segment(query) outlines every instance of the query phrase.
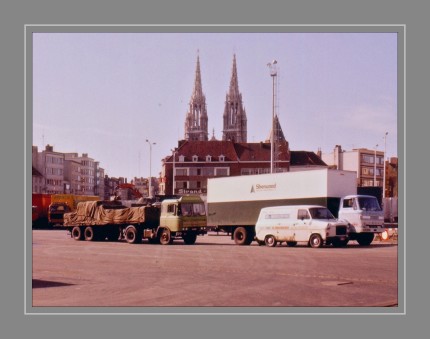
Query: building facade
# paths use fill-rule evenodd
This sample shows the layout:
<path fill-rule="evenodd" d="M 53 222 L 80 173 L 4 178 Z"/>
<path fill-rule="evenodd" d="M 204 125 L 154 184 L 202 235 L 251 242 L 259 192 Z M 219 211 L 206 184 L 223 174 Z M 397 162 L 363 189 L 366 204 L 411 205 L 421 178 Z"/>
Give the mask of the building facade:
<path fill-rule="evenodd" d="M 209 178 L 244 175 L 270 173 L 270 153 L 271 145 L 267 143 L 235 143 L 231 141 L 218 141 L 182 141 L 175 150 L 172 155 L 165 158 L 162 165 L 161 177 L 159 189 L 161 195 L 200 195 L 205 196 L 207 193 L 207 181 Z M 286 140 L 280 148 L 281 153 L 276 167 L 278 172 L 285 172 L 289 170 L 290 160 L 290 153 Z"/>
<path fill-rule="evenodd" d="M 52 145 L 46 145 L 45 149 L 39 153 L 37 146 L 32 146 L 32 189 L 33 193 L 60 194 L 93 195 L 98 195 L 103 199 L 105 195 L 104 180 L 104 169 L 100 167 L 99 162 L 95 161 L 85 153 L 80 156 L 76 153 L 66 153 L 55 151 Z"/>
<path fill-rule="evenodd" d="M 357 174 L 357 187 L 383 187 L 384 156 L 384 152 L 375 150 L 371 150 L 363 148 L 355 149 L 350 151 L 342 150 L 341 145 L 336 145 L 332 153 L 322 153 L 322 160 L 328 165 L 341 170 L 355 171 Z"/>

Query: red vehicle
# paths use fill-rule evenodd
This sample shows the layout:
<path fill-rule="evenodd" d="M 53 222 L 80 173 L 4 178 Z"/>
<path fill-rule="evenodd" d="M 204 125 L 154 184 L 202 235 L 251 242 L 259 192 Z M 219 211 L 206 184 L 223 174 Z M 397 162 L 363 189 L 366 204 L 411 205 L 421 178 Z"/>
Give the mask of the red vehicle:
<path fill-rule="evenodd" d="M 49 226 L 48 219 L 48 210 L 51 203 L 51 194 L 34 193 L 32 195 L 32 227 L 35 228 L 45 227 Z"/>

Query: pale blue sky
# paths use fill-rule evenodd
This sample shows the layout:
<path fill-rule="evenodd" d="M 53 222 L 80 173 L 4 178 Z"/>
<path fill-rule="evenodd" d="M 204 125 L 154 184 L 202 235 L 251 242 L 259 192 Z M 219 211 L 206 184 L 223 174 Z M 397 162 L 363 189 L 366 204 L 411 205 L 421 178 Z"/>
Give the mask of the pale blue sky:
<path fill-rule="evenodd" d="M 230 82 L 233 54 L 236 54 L 240 90 L 248 119 L 248 143 L 266 140 L 270 130 L 272 107 L 272 81 L 267 63 L 276 58 L 279 68 L 278 112 L 282 128 L 292 150 L 301 150 L 330 152 L 338 143 L 346 150 L 362 147 L 372 149 L 379 143 L 378 150 L 384 150 L 384 135 L 387 131 L 387 156 L 397 156 L 397 35 L 393 33 L 131 33 L 34 33 L 33 50 L 33 144 L 43 149 L 46 144 L 53 145 L 55 151 L 86 153 L 97 161 L 109 176 L 135 177 L 149 175 L 149 146 L 144 139 L 157 143 L 152 148 L 152 175 L 156 177 L 161 169 L 161 161 L 184 135 L 185 116 L 193 89 L 197 52 L 200 57 L 203 91 L 206 96 L 210 137 L 214 128 L 217 139 L 222 138 L 222 119 L 225 97 Z"/>

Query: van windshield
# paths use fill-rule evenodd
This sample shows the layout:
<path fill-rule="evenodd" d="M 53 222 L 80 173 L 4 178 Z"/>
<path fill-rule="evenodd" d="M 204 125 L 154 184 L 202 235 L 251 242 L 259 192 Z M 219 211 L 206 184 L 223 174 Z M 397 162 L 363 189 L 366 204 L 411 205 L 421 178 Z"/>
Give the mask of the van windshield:
<path fill-rule="evenodd" d="M 206 212 L 205 211 L 205 207 L 204 203 L 184 203 L 182 204 L 181 205 L 181 211 L 183 216 L 205 216 Z"/>
<path fill-rule="evenodd" d="M 381 211 L 381 209 L 377 199 L 373 197 L 359 197 L 358 200 L 360 209 L 366 211 Z"/>
<path fill-rule="evenodd" d="M 320 208 L 316 207 L 318 208 L 311 208 L 309 209 L 312 219 L 335 219 L 331 212 L 326 208 Z"/>

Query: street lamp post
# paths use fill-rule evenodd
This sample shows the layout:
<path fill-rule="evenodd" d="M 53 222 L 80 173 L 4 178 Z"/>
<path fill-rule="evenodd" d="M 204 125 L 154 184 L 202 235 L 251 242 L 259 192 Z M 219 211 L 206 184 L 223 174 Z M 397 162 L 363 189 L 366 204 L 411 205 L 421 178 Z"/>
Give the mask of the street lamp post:
<path fill-rule="evenodd" d="M 377 143 L 374 150 L 374 184 L 375 188 L 377 186 L 376 181 L 376 157 L 377 159 L 376 155 L 376 152 L 378 145 Z"/>
<path fill-rule="evenodd" d="M 385 191 L 386 187 L 386 181 L 385 183 L 386 177 L 386 145 L 386 141 L 388 133 L 387 131 L 384 136 L 384 155 L 383 162 L 384 160 L 383 177 L 383 197 L 384 199 L 386 195 Z"/>
<path fill-rule="evenodd" d="M 152 145 L 154 145 L 157 143 L 151 143 L 147 138 L 146 141 L 149 145 L 150 150 L 150 154 L 149 177 L 149 198 L 152 198 L 152 177 L 151 170 L 152 166 L 151 162 L 152 154 Z"/>
<path fill-rule="evenodd" d="M 270 173 L 273 173 L 274 169 L 274 138 L 275 130 L 274 132 L 275 111 L 275 78 L 277 75 L 277 71 L 276 66 L 277 62 L 278 61 L 274 60 L 273 61 L 268 63 L 267 65 L 270 69 L 270 74 L 272 78 L 272 121 L 271 126 L 272 124 L 271 143 L 271 149 L 270 168 Z"/>
<path fill-rule="evenodd" d="M 172 149 L 171 151 L 173 152 L 173 162 L 172 179 L 172 196 L 176 195 L 175 194 L 175 163 L 176 149 Z"/>

